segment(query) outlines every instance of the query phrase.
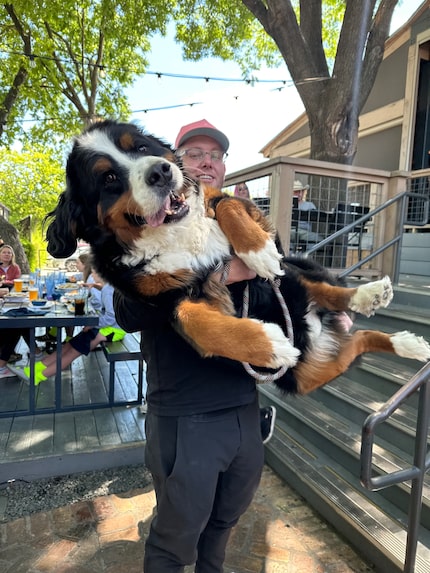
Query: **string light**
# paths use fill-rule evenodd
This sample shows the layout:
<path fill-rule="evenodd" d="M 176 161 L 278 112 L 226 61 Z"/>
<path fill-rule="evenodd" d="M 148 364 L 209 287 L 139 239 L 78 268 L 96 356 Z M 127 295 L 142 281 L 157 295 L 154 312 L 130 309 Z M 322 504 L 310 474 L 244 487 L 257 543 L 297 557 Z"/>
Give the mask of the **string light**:
<path fill-rule="evenodd" d="M 249 86 L 253 86 L 257 83 L 262 84 L 272 83 L 283 84 L 269 91 L 277 91 L 281 92 L 287 85 L 293 85 L 293 80 L 276 79 L 272 80 L 268 79 L 259 79 L 255 77 L 249 78 L 235 78 L 215 77 L 201 76 L 186 74 L 181 74 L 166 72 L 156 72 L 148 70 L 142 75 L 154 75 L 160 82 L 164 77 L 191 80 L 199 80 L 209 84 L 210 81 L 244 83 Z M 37 58 L 50 61 L 56 61 L 64 63 L 73 63 L 82 65 L 82 61 L 72 59 L 44 56 L 33 54 L 28 55 L 20 52 L 8 51 L 0 50 L 0 54 L 15 55 L 28 57 L 30 66 L 35 67 Z M 175 104 L 167 106 L 141 109 L 131 111 L 131 115 L 141 113 L 146 114 L 152 112 L 185 107 L 191 107 L 204 104 L 203 101 Z M 63 121 L 63 118 L 52 117 L 50 118 L 39 118 L 14 120 L 11 122 L 30 123 L 58 121 Z M 109 70 L 115 68 L 109 68 L 102 64 L 95 64 L 87 61 L 86 66 L 98 68 L 100 78 L 104 78 Z M 238 95 L 232 96 L 236 102 L 239 98 Z M 49 87 L 47 84 L 40 87 Z"/>
<path fill-rule="evenodd" d="M 261 83 L 280 83 L 284 85 L 293 84 L 292 80 L 278 79 L 259 79 L 255 77 L 249 78 L 237 78 L 215 77 L 202 76 L 186 74 L 181 74 L 166 72 L 156 72 L 148 70 L 142 75 L 155 75 L 159 79 L 166 77 L 182 79 L 198 80 L 202 80 L 208 83 L 212 81 L 245 83 L 248 85 L 252 85 L 256 82 Z M 0 54 L 25 56 L 29 58 L 30 66 L 34 67 L 36 58 L 49 61 L 56 61 L 64 63 L 82 64 L 82 61 L 69 58 L 62 58 L 32 54 L 28 55 L 21 52 L 0 50 Z M 95 64 L 90 61 L 85 64 L 89 67 L 95 67 L 102 71 L 108 72 L 111 69 L 119 69 L 117 68 L 110 68 L 100 64 Z M 121 69 L 120 71 L 125 71 Z"/>

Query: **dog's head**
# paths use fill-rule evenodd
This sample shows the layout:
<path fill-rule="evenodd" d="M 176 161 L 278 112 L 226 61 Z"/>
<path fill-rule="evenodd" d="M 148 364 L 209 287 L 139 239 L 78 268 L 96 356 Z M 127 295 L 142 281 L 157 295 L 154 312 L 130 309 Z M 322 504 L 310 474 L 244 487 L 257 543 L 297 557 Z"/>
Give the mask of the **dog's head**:
<path fill-rule="evenodd" d="M 101 237 L 114 236 L 116 241 L 126 246 L 139 237 L 143 226 L 157 227 L 174 223 L 187 215 L 189 208 L 185 199 L 186 189 L 182 172 L 172 149 L 167 143 L 145 133 L 133 124 L 104 121 L 93 125 L 75 139 L 72 150 L 68 158 L 66 171 L 67 181 L 66 190 L 61 194 L 58 205 L 47 217 L 50 222 L 47 231 L 48 251 L 53 257 L 61 258 L 69 256 L 75 251 L 78 239 L 83 239 L 93 246 Z"/>

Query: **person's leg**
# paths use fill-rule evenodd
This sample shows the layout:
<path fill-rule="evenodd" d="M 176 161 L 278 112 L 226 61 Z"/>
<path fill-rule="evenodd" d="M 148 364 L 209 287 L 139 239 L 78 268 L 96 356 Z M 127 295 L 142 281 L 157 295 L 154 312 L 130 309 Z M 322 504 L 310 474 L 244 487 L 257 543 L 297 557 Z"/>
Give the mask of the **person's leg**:
<path fill-rule="evenodd" d="M 5 366 L 10 357 L 14 350 L 23 332 L 21 329 L 11 329 L 7 328 L 5 329 L 0 329 L 0 366 Z"/>
<path fill-rule="evenodd" d="M 61 353 L 61 369 L 63 370 L 75 360 L 79 356 L 83 353 L 79 344 L 76 349 L 72 343 L 68 342 L 62 346 Z M 42 362 L 46 367 L 43 373 L 45 377 L 50 377 L 56 373 L 56 359 L 57 361 L 56 353 L 45 357 Z M 88 340 L 89 350 L 93 350 L 100 342 L 106 340 L 105 336 L 98 332 L 93 339 Z"/>
<path fill-rule="evenodd" d="M 61 346 L 61 371 L 68 366 L 81 354 L 88 354 L 91 349 L 91 345 L 100 335 L 98 329 L 94 328 L 80 333 L 69 342 Z M 38 385 L 39 383 L 56 374 L 57 362 L 56 355 L 48 355 L 35 364 L 35 384 Z M 11 367 L 12 371 L 25 380 L 29 380 L 30 376 L 30 367 L 27 366 L 23 368 Z"/>
<path fill-rule="evenodd" d="M 63 370 L 73 362 L 81 353 L 73 347 L 70 343 L 67 343 L 61 347 L 61 370 Z M 57 366 L 56 359 L 56 354 L 49 355 L 40 362 L 46 367 L 42 370 L 42 374 L 47 378 L 55 375 Z"/>
<path fill-rule="evenodd" d="M 0 378 L 8 378 L 17 375 L 7 367 L 9 359 L 14 352 L 16 346 L 20 338 L 24 333 L 24 329 L 0 329 Z"/>
<path fill-rule="evenodd" d="M 222 563 L 229 532 L 251 500 L 259 480 L 263 459 L 263 449 L 259 427 L 257 405 L 252 405 L 254 427 L 253 438 L 243 440 L 241 415 L 236 409 L 199 415 L 176 418 L 155 416 L 149 412 L 146 419 L 147 442 L 145 455 L 147 465 L 152 474 L 157 498 L 157 513 L 152 522 L 150 532 L 146 542 L 144 568 L 145 573 L 181 573 L 186 565 L 196 561 L 199 546 L 200 571 L 222 571 Z M 219 476 L 225 473 L 229 476 L 227 489 L 234 493 L 230 499 L 231 505 L 227 511 L 222 510 L 214 528 L 207 532 L 208 544 L 214 544 L 209 556 L 204 539 L 200 550 L 199 539 L 214 510 L 214 502 L 218 498 Z M 246 450 L 253 461 L 245 463 L 244 458 L 240 463 L 238 453 Z M 253 444 L 253 448 L 244 448 L 244 442 Z M 224 506 L 224 495 L 221 501 Z"/>
<path fill-rule="evenodd" d="M 196 564 L 195 573 L 222 573 L 227 543 L 233 527 L 250 504 L 260 481 L 264 460 L 264 455 L 260 427 L 260 417 L 258 405 L 256 403 L 238 409 L 237 422 L 240 429 L 240 446 L 234 459 L 225 472 L 221 473 L 219 477 L 216 496 L 210 518 L 200 537 L 198 545 L 198 558 Z"/>
<path fill-rule="evenodd" d="M 145 573 L 162 571 L 180 573 L 185 565 L 196 561 L 196 573 L 221 573 L 225 554 L 225 549 L 231 529 L 248 506 L 259 482 L 263 461 L 263 449 L 260 432 L 258 407 L 256 403 L 250 406 L 222 412 L 179 418 L 174 425 L 170 418 L 159 418 L 149 414 L 147 420 L 147 438 L 146 461 L 153 476 L 157 499 L 157 514 L 151 525 L 151 530 L 146 543 L 144 569 Z"/>

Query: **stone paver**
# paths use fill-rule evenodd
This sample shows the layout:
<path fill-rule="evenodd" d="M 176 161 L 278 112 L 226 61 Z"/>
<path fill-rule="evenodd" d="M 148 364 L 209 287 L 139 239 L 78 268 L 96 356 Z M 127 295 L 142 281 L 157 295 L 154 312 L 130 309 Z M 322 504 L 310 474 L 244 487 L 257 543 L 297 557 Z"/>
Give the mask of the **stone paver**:
<path fill-rule="evenodd" d="M 147 534 L 155 503 L 153 488 L 149 487 L 117 495 L 111 495 L 22 518 L 0 525 L 0 572 L 5 573 L 142 573 L 143 567 L 144 539 Z M 303 499 L 284 483 L 279 477 L 266 466 L 260 487 L 251 506 L 233 531 L 228 548 L 225 566 L 225 573 L 364 573 L 372 571 L 371 567 L 308 506 Z M 186 573 L 191 573 L 194 567 L 186 567 Z"/>

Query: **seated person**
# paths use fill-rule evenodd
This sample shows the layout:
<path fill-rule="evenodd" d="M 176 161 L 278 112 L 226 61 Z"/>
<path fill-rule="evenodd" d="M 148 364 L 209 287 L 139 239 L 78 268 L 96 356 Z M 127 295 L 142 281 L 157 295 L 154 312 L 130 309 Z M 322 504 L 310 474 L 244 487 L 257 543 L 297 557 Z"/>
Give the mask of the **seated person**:
<path fill-rule="evenodd" d="M 312 231 L 312 221 L 300 220 L 300 218 L 296 224 L 292 225 L 290 239 L 291 244 L 303 243 L 317 243 L 324 239 L 319 233 Z M 313 202 L 306 200 L 307 190 L 309 189 L 309 185 L 305 185 L 299 180 L 294 181 L 293 198 L 297 198 L 297 208 L 301 211 L 307 211 L 316 210 L 317 208 Z"/>
<path fill-rule="evenodd" d="M 250 193 L 247 185 L 246 182 L 242 182 L 237 184 L 234 189 L 234 196 L 239 197 L 250 199 Z"/>
<path fill-rule="evenodd" d="M 18 279 L 21 275 L 21 270 L 15 259 L 15 254 L 13 248 L 9 245 L 3 244 L 0 248 L 0 287 L 6 287 L 11 290 L 14 284 L 14 279 Z"/>
<path fill-rule="evenodd" d="M 94 268 L 91 268 L 91 271 L 84 285 L 86 287 L 89 289 L 89 299 L 90 305 L 95 311 L 99 311 L 102 307 L 101 296 L 101 292 L 104 284 L 102 279 L 97 273 Z"/>
<path fill-rule="evenodd" d="M 120 328 L 116 320 L 113 304 L 113 287 L 107 283 L 103 283 L 103 287 L 101 290 L 101 308 L 99 312 L 99 323 L 98 327 L 84 327 L 82 331 L 62 346 L 61 355 L 61 369 L 63 370 L 73 362 L 78 357 L 83 354 L 88 355 L 100 342 L 121 340 L 126 335 L 125 331 Z M 56 374 L 56 354 L 51 354 L 46 356 L 35 364 L 35 385 Z M 26 381 L 30 381 L 30 367 L 14 367 L 10 366 L 10 370 L 18 376 Z"/>

